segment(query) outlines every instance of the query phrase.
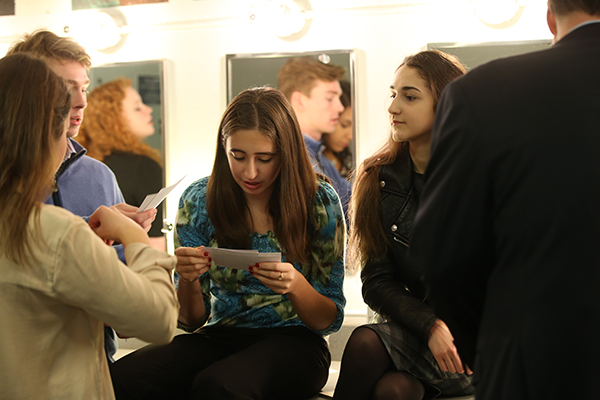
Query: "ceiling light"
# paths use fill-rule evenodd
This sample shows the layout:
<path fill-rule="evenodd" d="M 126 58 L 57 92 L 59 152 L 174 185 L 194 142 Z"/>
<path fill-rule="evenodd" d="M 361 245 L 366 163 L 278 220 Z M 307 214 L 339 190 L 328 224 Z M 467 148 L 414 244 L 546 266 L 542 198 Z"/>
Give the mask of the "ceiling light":
<path fill-rule="evenodd" d="M 72 35 L 81 45 L 87 49 L 95 49 L 101 52 L 107 53 L 111 53 L 123 46 L 129 31 L 129 27 L 123 14 L 119 11 L 115 9 L 107 9 L 102 11 L 96 11 L 88 13 L 78 13 L 79 18 L 68 26 L 63 27 L 64 32 Z"/>
<path fill-rule="evenodd" d="M 505 29 L 515 24 L 520 18 L 526 5 L 524 4 L 527 2 L 520 0 L 477 0 L 475 7 L 475 14 L 485 25 L 497 29 Z"/>
<path fill-rule="evenodd" d="M 305 11 L 295 0 L 257 0 L 251 7 L 249 14 L 250 23 L 257 29 L 274 35 L 280 37 L 288 37 L 302 31 L 306 24 L 307 20 Z"/>

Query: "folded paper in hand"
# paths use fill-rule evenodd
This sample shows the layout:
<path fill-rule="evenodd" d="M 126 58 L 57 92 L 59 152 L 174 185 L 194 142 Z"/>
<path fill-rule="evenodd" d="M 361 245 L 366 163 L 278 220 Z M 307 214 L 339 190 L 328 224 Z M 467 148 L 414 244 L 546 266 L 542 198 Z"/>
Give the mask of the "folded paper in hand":
<path fill-rule="evenodd" d="M 137 213 L 143 212 L 157 207 L 164 199 L 187 175 L 187 174 L 177 182 L 169 187 L 163 188 L 156 194 L 148 194 L 142 203 L 139 207 Z"/>
<path fill-rule="evenodd" d="M 248 270 L 249 266 L 253 266 L 257 263 L 266 262 L 281 262 L 281 252 L 264 253 L 260 253 L 256 250 L 239 250 L 220 248 L 203 247 L 203 249 L 208 253 L 212 260 L 216 265 L 230 268 Z"/>

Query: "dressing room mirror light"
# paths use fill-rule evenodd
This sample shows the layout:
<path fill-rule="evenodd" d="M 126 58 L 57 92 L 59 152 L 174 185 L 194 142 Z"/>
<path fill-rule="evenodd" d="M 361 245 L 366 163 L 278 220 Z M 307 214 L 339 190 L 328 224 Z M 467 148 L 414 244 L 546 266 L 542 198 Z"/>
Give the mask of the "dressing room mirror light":
<path fill-rule="evenodd" d="M 127 38 L 130 28 L 126 18 L 122 11 L 117 8 L 107 8 L 100 10 L 87 10 L 78 12 L 78 18 L 72 18 L 63 28 L 64 34 L 71 36 L 77 40 L 84 48 L 92 48 L 102 53 L 109 54 L 116 52 L 123 47 Z"/>
<path fill-rule="evenodd" d="M 505 29 L 511 27 L 519 21 L 528 2 L 527 0 L 477 0 L 475 3 L 475 14 L 484 25 L 496 29 Z"/>
<path fill-rule="evenodd" d="M 251 25 L 258 29 L 272 34 L 279 37 L 288 37 L 301 31 L 305 26 L 307 22 L 307 16 L 305 12 L 298 3 L 292 0 L 256 0 L 251 7 L 249 13 L 249 17 Z"/>
<path fill-rule="evenodd" d="M 343 79 L 349 81 L 351 94 L 353 139 L 348 147 L 352 155 L 352 168 L 356 168 L 356 125 L 357 106 L 355 96 L 355 49 L 345 50 L 338 50 L 312 51 L 304 52 L 239 54 L 226 54 L 227 98 L 228 103 L 240 92 L 249 88 L 263 86 L 277 87 L 277 77 L 280 69 L 289 58 L 311 56 L 325 63 L 343 66 L 346 70 L 346 74 Z"/>

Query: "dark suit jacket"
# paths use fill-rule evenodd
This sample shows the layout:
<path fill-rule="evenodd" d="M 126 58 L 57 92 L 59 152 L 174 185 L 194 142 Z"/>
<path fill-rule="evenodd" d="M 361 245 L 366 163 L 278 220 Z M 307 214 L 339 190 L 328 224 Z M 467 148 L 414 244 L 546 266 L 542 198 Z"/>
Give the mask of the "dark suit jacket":
<path fill-rule="evenodd" d="M 447 87 L 440 101 L 432 134 L 432 156 L 426 172 L 426 181 L 416 221 L 411 250 L 412 259 L 422 270 L 436 314 L 448 324 L 455 337 L 459 352 L 468 364 L 476 368 L 477 400 L 496 399 L 598 399 L 597 378 L 600 374 L 600 242 L 600 22 L 575 29 L 548 50 L 494 61 L 473 70 Z"/>

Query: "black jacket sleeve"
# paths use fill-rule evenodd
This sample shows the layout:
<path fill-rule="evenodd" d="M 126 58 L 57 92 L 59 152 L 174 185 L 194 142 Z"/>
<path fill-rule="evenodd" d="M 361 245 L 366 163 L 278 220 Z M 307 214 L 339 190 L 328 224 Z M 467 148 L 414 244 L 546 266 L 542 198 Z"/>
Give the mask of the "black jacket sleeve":
<path fill-rule="evenodd" d="M 413 295 L 403 283 L 399 275 L 399 267 L 392 262 L 392 258 L 388 253 L 388 256 L 367 262 L 361 274 L 363 299 L 369 307 L 387 320 L 396 322 L 409 329 L 412 333 L 426 342 L 430 328 L 437 319 L 431 306 Z"/>

